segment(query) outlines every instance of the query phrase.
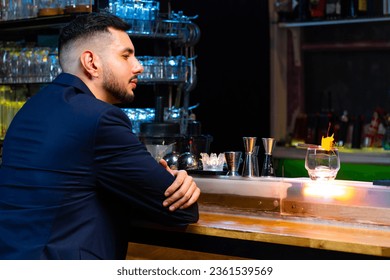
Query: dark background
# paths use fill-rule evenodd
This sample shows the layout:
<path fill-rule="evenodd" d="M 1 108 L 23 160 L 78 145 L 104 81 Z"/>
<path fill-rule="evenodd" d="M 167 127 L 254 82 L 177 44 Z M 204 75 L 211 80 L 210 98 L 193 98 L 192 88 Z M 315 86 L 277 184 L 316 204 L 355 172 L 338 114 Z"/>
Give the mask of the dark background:
<path fill-rule="evenodd" d="M 305 28 L 305 45 L 309 48 L 303 52 L 305 80 L 305 90 L 306 113 L 311 114 L 330 111 L 340 116 L 345 109 L 350 116 L 363 116 L 365 123 L 370 122 L 373 112 L 380 107 L 386 112 L 390 112 L 390 87 L 389 83 L 390 65 L 390 59 L 389 46 L 382 42 L 388 42 L 390 27 L 387 21 L 376 23 L 363 23 L 352 25 L 344 25 L 309 28 Z M 352 47 L 338 48 L 333 48 L 329 42 L 341 46 L 350 44 Z M 310 46 L 320 46 L 322 44 L 328 47 L 310 49 Z M 359 48 L 357 43 L 366 46 Z"/>
<path fill-rule="evenodd" d="M 242 136 L 269 137 L 270 130 L 269 121 L 270 110 L 269 35 L 268 1 L 248 1 L 244 0 L 236 1 L 229 0 L 225 1 L 210 0 L 206 1 L 197 1 L 193 0 L 181 1 L 171 1 L 171 8 L 173 12 L 181 11 L 188 16 L 198 16 L 194 21 L 200 28 L 201 34 L 199 42 L 195 46 L 197 73 L 197 81 L 196 86 L 190 93 L 190 106 L 200 103 L 198 107 L 192 111 L 196 114 L 196 119 L 201 122 L 202 133 L 210 135 L 214 138 L 209 151 L 218 153 L 229 150 L 244 150 Z M 159 94 L 164 95 L 164 87 L 154 88 L 150 94 L 151 86 L 140 86 L 136 89 L 136 99 L 131 107 L 154 107 L 153 94 Z M 136 55 L 143 55 L 142 51 L 143 46 L 141 40 L 133 39 L 136 49 Z M 160 5 L 160 11 L 165 12 L 168 6 L 168 0 L 161 0 Z M 161 42 L 160 52 L 164 48 Z"/>
<path fill-rule="evenodd" d="M 196 120 L 200 122 L 202 134 L 212 136 L 210 152 L 220 153 L 229 150 L 244 150 L 242 136 L 269 137 L 270 129 L 270 91 L 269 30 L 268 1 L 258 0 L 223 1 L 211 0 L 204 1 L 192 0 L 160 0 L 160 12 L 165 14 L 168 10 L 168 2 L 173 12 L 183 11 L 184 15 L 192 17 L 198 16 L 192 21 L 199 26 L 201 35 L 198 43 L 193 47 L 196 56 L 197 78 L 195 88 L 191 90 L 189 106 L 200 105 L 192 111 L 196 116 Z M 145 85 L 139 84 L 135 93 L 135 102 L 124 107 L 145 108 L 155 108 L 155 96 L 168 96 L 169 86 L 161 84 L 157 85 Z M 136 49 L 136 56 L 168 56 L 169 43 L 175 48 L 174 44 L 168 40 L 152 38 L 141 38 L 131 37 Z M 37 35 L 36 29 L 7 33 L 7 38 L 2 39 L 18 41 L 22 38 L 28 42 L 36 40 L 38 45 L 55 47 L 57 43 L 58 30 L 54 28 L 45 28 L 44 33 Z M 98 0 L 100 7 L 107 7 L 107 0 Z M 29 86 L 31 95 L 38 90 L 33 86 Z"/>

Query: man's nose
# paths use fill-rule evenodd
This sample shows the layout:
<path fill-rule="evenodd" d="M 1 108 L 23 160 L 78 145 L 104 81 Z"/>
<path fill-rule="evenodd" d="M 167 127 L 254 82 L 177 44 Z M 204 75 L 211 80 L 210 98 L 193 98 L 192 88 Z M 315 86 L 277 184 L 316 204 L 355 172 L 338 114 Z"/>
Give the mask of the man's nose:
<path fill-rule="evenodd" d="M 140 63 L 138 59 L 136 59 L 135 66 L 135 73 L 140 73 L 144 72 L 144 68 L 141 63 Z"/>

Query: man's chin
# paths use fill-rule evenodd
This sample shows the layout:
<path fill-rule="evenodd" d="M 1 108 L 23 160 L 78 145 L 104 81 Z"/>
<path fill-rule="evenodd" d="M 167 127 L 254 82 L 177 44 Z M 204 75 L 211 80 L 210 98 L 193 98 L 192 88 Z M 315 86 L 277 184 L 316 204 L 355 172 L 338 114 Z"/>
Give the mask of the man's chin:
<path fill-rule="evenodd" d="M 134 96 L 133 92 L 126 94 L 126 96 L 125 96 L 119 100 L 118 100 L 120 104 L 124 105 L 132 103 L 134 100 Z"/>

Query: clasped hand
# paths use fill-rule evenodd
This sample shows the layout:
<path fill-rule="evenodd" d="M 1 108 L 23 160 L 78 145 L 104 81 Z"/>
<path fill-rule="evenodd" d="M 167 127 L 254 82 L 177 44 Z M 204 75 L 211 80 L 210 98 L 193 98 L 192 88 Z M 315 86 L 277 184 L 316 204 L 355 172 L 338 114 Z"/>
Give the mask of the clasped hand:
<path fill-rule="evenodd" d="M 170 168 L 165 160 L 163 158 L 158 162 L 168 171 L 175 176 L 175 180 L 166 190 L 164 194 L 167 198 L 163 201 L 163 206 L 168 207 L 170 211 L 174 211 L 177 209 L 186 209 L 197 201 L 200 195 L 200 190 L 197 186 L 191 175 L 190 177 L 185 170 L 174 170 Z"/>

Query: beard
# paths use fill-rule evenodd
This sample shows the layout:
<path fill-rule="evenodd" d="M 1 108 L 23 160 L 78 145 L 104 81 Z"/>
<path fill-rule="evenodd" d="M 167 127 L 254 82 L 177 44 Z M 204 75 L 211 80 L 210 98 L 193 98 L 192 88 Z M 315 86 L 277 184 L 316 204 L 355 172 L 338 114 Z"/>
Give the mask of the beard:
<path fill-rule="evenodd" d="M 131 103 L 134 99 L 134 94 L 132 93 L 128 93 L 127 89 L 125 87 L 121 86 L 117 79 L 112 72 L 109 67 L 105 66 L 105 69 L 103 77 L 103 88 L 115 99 L 121 104 L 126 104 Z"/>

